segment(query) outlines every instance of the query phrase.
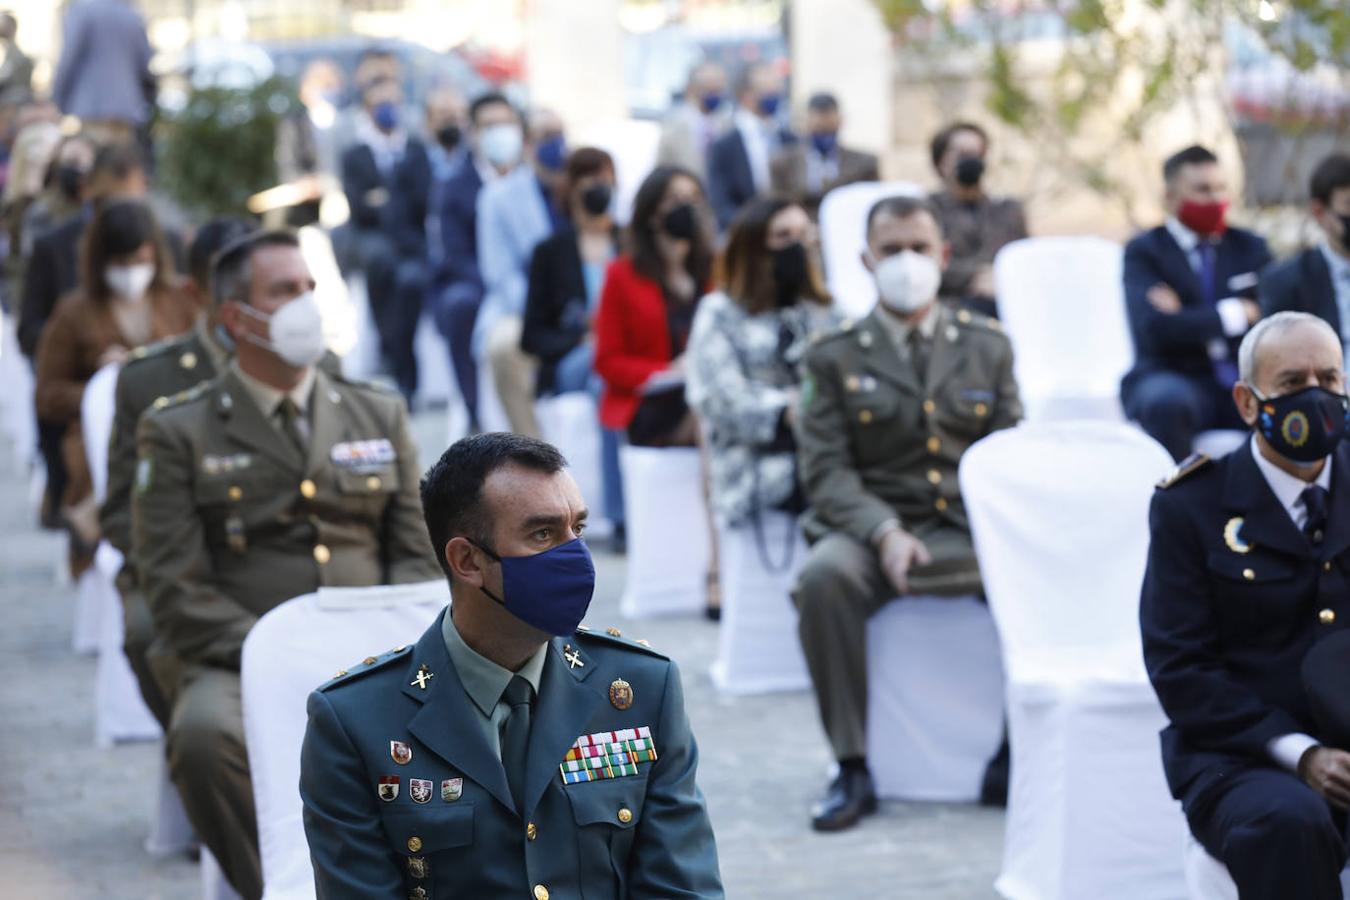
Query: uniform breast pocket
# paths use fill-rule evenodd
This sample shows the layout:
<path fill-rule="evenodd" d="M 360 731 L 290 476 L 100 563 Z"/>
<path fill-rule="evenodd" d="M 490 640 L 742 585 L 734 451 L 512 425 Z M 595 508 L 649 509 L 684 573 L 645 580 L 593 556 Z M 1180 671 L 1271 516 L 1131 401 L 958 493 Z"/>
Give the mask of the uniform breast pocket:
<path fill-rule="evenodd" d="M 993 389 L 951 385 L 937 399 L 936 420 L 941 428 L 948 433 L 974 438 L 981 436 L 986 432 L 994 410 L 996 395 Z"/>
<path fill-rule="evenodd" d="M 454 875 L 461 865 L 459 859 L 474 843 L 474 804 L 461 802 L 449 807 L 439 808 L 432 806 L 421 808 L 393 807 L 384 812 L 384 827 L 392 847 L 401 858 L 407 883 L 412 887 L 423 886 L 430 896 L 450 896 L 456 886 Z"/>
<path fill-rule="evenodd" d="M 361 510 L 377 514 L 382 511 L 390 496 L 401 488 L 397 465 L 389 464 L 359 469 L 338 469 L 335 474 L 335 481 L 341 502 Z"/>
<path fill-rule="evenodd" d="M 565 790 L 577 825 L 583 884 L 618 883 L 618 896 L 626 896 L 628 884 L 627 871 L 635 831 L 642 819 L 648 776 L 641 775 L 569 785 Z"/>
<path fill-rule="evenodd" d="M 851 436 L 855 458 L 864 466 L 890 459 L 894 454 L 893 441 L 886 438 L 910 430 L 917 425 L 912 407 L 917 408 L 917 403 L 901 404 L 899 393 L 886 386 L 877 385 L 868 390 L 846 393 L 844 403 L 848 432 Z"/>
<path fill-rule="evenodd" d="M 229 544 L 240 553 L 247 542 L 247 533 L 252 528 L 270 523 L 275 511 L 274 498 L 288 488 L 280 479 L 259 471 L 199 476 L 194 488 L 194 500 L 206 529 L 208 543 L 212 545 Z"/>
<path fill-rule="evenodd" d="M 1267 638 L 1279 640 L 1281 627 L 1298 623 L 1306 598 L 1298 576 L 1300 569 L 1296 561 L 1272 555 L 1259 553 L 1237 554 L 1215 551 L 1208 556 L 1208 566 L 1215 580 L 1218 593 L 1216 598 L 1221 618 L 1229 620 L 1227 624 L 1238 624 L 1238 630 L 1244 640 Z"/>

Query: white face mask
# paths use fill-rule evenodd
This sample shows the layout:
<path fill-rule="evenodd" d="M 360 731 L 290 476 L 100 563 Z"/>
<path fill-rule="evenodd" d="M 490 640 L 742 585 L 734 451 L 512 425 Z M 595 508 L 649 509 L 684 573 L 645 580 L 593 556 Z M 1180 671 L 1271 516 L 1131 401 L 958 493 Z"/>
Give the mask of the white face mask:
<path fill-rule="evenodd" d="M 930 257 L 911 250 L 906 250 L 875 263 L 873 272 L 882 304 L 892 311 L 902 315 L 912 314 L 927 306 L 936 298 L 941 281 L 942 274 L 937 262 Z"/>
<path fill-rule="evenodd" d="M 523 132 L 518 124 L 503 123 L 490 126 L 481 132 L 478 141 L 479 149 L 490 164 L 503 168 L 514 165 L 520 160 L 523 149 Z"/>
<path fill-rule="evenodd" d="M 103 272 L 107 287 L 119 298 L 129 301 L 135 301 L 142 298 L 155 277 L 156 268 L 153 262 L 123 266 L 108 265 Z"/>
<path fill-rule="evenodd" d="M 268 323 L 269 341 L 250 334 L 246 336 L 249 341 L 274 352 L 283 360 L 294 367 L 303 368 L 313 365 L 322 357 L 325 351 L 322 314 L 313 293 L 307 292 L 286 303 L 269 316 L 246 304 L 240 306 L 247 314 Z"/>

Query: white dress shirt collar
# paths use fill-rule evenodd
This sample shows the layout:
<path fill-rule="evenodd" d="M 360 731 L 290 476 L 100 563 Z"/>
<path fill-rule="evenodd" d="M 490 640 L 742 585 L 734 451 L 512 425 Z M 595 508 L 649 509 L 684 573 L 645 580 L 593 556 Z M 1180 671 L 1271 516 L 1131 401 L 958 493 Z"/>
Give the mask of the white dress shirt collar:
<path fill-rule="evenodd" d="M 1274 494 L 1295 524 L 1301 530 L 1307 519 L 1307 511 L 1301 496 L 1310 483 L 1281 470 L 1263 456 L 1258 447 L 1256 435 L 1254 433 L 1249 443 L 1250 451 L 1258 467 Z M 1333 458 L 1329 456 L 1319 475 L 1312 483 L 1330 491 Z"/>
<path fill-rule="evenodd" d="M 1168 216 L 1165 222 L 1165 227 L 1182 250 L 1189 258 L 1202 239 L 1196 232 L 1184 225 L 1174 216 Z"/>

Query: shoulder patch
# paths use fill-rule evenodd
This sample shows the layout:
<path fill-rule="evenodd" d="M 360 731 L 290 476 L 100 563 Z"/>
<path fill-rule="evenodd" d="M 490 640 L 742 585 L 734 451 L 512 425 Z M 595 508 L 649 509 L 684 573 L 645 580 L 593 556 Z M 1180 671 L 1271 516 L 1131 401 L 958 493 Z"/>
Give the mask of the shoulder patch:
<path fill-rule="evenodd" d="M 212 382 L 203 382 L 163 399 L 167 401 L 162 407 L 158 406 L 158 400 L 155 408 L 169 408 L 201 398 L 211 386 Z"/>
<path fill-rule="evenodd" d="M 328 681 L 316 688 L 321 691 L 352 681 L 356 678 L 386 667 L 390 664 L 404 659 L 411 653 L 412 645 L 407 645 L 376 655 L 370 656 L 352 665 L 340 670 Z"/>
<path fill-rule="evenodd" d="M 1004 330 L 999 321 L 968 309 L 959 309 L 956 313 L 955 318 L 963 326 L 980 328 L 1001 334 Z"/>
<path fill-rule="evenodd" d="M 397 389 L 393 386 L 379 381 L 354 378 L 339 374 L 330 374 L 330 377 L 345 386 L 368 390 L 383 395 L 397 395 Z"/>
<path fill-rule="evenodd" d="M 129 353 L 126 365 L 142 360 L 158 357 L 173 352 L 188 342 L 186 337 L 179 335 L 135 348 Z"/>
<path fill-rule="evenodd" d="M 668 655 L 654 649 L 644 640 L 624 637 L 618 628 L 611 627 L 603 631 L 593 630 L 583 627 L 576 632 L 575 636 L 580 639 L 615 645 L 631 651 L 639 652 L 662 659 L 669 659 Z"/>
<path fill-rule="evenodd" d="M 1195 453 L 1183 460 L 1173 472 L 1157 483 L 1156 487 L 1161 490 L 1166 490 L 1207 467 L 1212 463 L 1211 457 L 1204 452 Z"/>

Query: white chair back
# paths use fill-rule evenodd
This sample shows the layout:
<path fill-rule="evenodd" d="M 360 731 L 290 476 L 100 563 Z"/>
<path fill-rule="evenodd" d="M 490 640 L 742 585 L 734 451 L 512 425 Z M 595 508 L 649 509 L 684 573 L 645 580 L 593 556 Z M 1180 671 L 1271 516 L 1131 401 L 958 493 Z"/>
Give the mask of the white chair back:
<path fill-rule="evenodd" d="M 1015 241 L 1000 250 L 993 263 L 1000 319 L 1014 346 L 1015 373 L 1029 418 L 1122 418 L 1118 398 L 1120 381 L 1135 359 L 1126 316 L 1122 283 L 1122 248 L 1115 242 L 1096 237 L 1039 237 Z"/>
<path fill-rule="evenodd" d="M 34 409 L 35 389 L 33 374 L 20 350 L 16 334 L 16 321 L 14 316 L 0 312 L 0 384 L 4 384 L 4 390 L 0 392 L 0 429 L 13 443 L 13 451 L 21 471 L 37 460 L 36 426 Z"/>
<path fill-rule="evenodd" d="M 844 315 L 856 318 L 868 314 L 876 301 L 876 292 L 872 278 L 862 263 L 861 257 L 866 247 L 866 216 L 876 202 L 887 197 L 901 196 L 921 198 L 927 194 L 923 188 L 911 182 L 892 181 L 888 182 L 859 182 L 838 187 L 825 194 L 819 209 L 819 223 L 821 254 L 828 286 L 837 307 Z"/>
<path fill-rule="evenodd" d="M 300 753 L 307 721 L 306 704 L 309 693 L 340 670 L 364 658 L 417 640 L 450 599 L 444 580 L 418 584 L 356 588 L 325 589 L 287 601 L 262 617 L 250 632 L 243 645 L 241 675 L 244 726 L 255 799 L 265 898 L 314 897 L 313 873 L 302 822 L 302 803 L 299 795 Z"/>
<path fill-rule="evenodd" d="M 1147 512 L 1155 483 L 1170 471 L 1174 463 L 1160 445 L 1137 429 L 1121 423 L 1078 421 L 1027 424 L 993 434 L 971 447 L 962 458 L 959 474 L 989 604 L 999 630 L 1009 681 L 1077 682 L 1094 677 L 1145 682 L 1137 612 L 1149 538 Z"/>
<path fill-rule="evenodd" d="M 115 395 L 120 366 L 116 364 L 108 364 L 99 369 L 87 383 L 81 402 L 81 424 L 83 432 L 86 457 L 93 485 L 94 497 L 101 503 L 106 495 L 108 471 L 108 453 L 115 407 Z"/>
<path fill-rule="evenodd" d="M 612 525 L 602 514 L 604 496 L 601 431 L 595 400 L 588 391 L 576 391 L 538 400 L 534 406 L 543 439 L 553 444 L 567 459 L 568 467 L 592 513 L 587 533 L 599 536 L 611 533 Z"/>

